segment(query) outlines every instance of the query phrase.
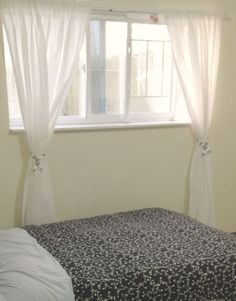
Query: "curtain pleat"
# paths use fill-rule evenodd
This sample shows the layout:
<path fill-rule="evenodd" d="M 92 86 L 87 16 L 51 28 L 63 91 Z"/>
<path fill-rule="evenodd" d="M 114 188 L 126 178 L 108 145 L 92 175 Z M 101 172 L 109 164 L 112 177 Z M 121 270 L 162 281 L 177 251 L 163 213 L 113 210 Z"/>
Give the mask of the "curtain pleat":
<path fill-rule="evenodd" d="M 209 132 L 212 119 L 212 115 L 214 103 L 219 59 L 220 43 L 222 16 L 218 14 L 199 14 L 195 13 L 177 14 L 174 13 L 170 14 L 166 14 L 165 17 L 171 40 L 174 59 L 179 80 L 193 126 L 196 143 L 192 158 L 190 177 L 190 186 L 189 215 L 199 221 L 211 226 L 215 226 L 215 218 L 213 194 L 211 152 L 209 137 Z"/>
<path fill-rule="evenodd" d="M 59 113 L 68 93 L 71 80 L 75 71 L 77 59 L 83 42 L 88 20 L 88 9 L 80 7 L 71 1 L 68 6 L 65 2 L 58 5 L 54 3 L 42 3 L 34 1 L 22 1 L 6 0 L 2 8 L 3 23 L 10 51 L 16 83 L 22 117 L 29 146 L 30 152 L 28 171 L 26 176 L 23 201 L 23 224 L 39 224 L 53 222 L 56 218 L 49 169 L 46 156 L 47 149 L 53 133 Z"/>

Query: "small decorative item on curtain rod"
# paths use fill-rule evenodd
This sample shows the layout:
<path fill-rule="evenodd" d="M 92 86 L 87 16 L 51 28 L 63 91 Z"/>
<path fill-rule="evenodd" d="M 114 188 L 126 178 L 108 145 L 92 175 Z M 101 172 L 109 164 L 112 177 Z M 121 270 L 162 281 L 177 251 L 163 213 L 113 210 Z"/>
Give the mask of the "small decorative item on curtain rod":
<path fill-rule="evenodd" d="M 156 14 L 151 14 L 150 16 L 150 20 L 154 23 L 158 23 L 159 22 L 158 15 Z"/>

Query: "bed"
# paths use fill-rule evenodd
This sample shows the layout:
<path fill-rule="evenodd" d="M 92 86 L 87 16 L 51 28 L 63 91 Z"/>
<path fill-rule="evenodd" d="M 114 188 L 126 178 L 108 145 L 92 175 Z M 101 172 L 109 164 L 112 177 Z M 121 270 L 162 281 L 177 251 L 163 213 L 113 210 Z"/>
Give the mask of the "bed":
<path fill-rule="evenodd" d="M 37 226 L 28 226 L 24 228 L 40 246 L 56 259 L 71 278 L 75 300 L 88 301 L 95 301 L 114 300 L 119 301 L 140 300 L 147 301 L 160 300 L 186 301 L 215 300 L 236 301 L 236 236 L 206 226 L 178 213 L 158 208 L 151 208 L 132 211 Z"/>
<path fill-rule="evenodd" d="M 61 266 L 56 259 L 37 243 L 35 239 L 30 236 L 25 230 L 17 228 L 5 230 L 0 230 L 0 301 L 73 301 L 74 297 L 71 280 L 67 273 Z"/>

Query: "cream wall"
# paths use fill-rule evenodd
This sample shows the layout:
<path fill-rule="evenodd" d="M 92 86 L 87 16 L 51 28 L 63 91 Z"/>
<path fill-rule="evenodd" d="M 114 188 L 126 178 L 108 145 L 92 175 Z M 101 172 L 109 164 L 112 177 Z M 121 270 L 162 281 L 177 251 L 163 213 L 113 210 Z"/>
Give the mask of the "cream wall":
<path fill-rule="evenodd" d="M 138 208 L 159 206 L 186 213 L 188 189 L 184 188 L 188 180 L 189 167 L 193 143 L 190 127 L 186 126 L 165 127 L 130 129 L 65 132 L 57 132 L 52 139 L 48 152 L 55 195 L 55 202 L 58 218 L 61 220 Z M 222 47 L 219 78 L 211 137 L 213 148 L 213 169 L 215 201 L 217 217 L 217 226 L 222 229 L 230 231 L 236 231 L 236 187 L 235 183 L 236 157 L 236 120 L 234 116 L 236 111 L 236 85 L 234 81 L 236 77 L 236 0 L 188 0 L 184 1 L 148 0 L 123 0 L 121 1 L 89 1 L 95 6 L 149 10 L 169 7 L 211 9 L 224 9 L 231 20 L 224 22 Z M 8 125 L 5 79 L 3 64 L 2 41 L 0 41 L 1 48 L 0 57 L 0 162 L 0 229 L 20 224 L 21 204 L 23 182 L 29 150 L 23 133 L 9 134 Z"/>

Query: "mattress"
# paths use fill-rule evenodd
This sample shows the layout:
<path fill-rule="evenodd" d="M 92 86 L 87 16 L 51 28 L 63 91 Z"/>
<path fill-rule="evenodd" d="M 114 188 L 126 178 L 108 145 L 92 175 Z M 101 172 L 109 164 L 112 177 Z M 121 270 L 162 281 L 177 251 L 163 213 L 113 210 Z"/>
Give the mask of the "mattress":
<path fill-rule="evenodd" d="M 25 228 L 38 242 L 44 248 L 57 259 L 72 279 L 75 300 L 87 301 L 114 300 L 142 300 L 146 301 L 157 300 L 190 301 L 220 299 L 236 301 L 236 236 L 211 228 L 178 213 L 158 208 L 151 208 L 62 222 L 39 226 L 29 226 Z"/>

